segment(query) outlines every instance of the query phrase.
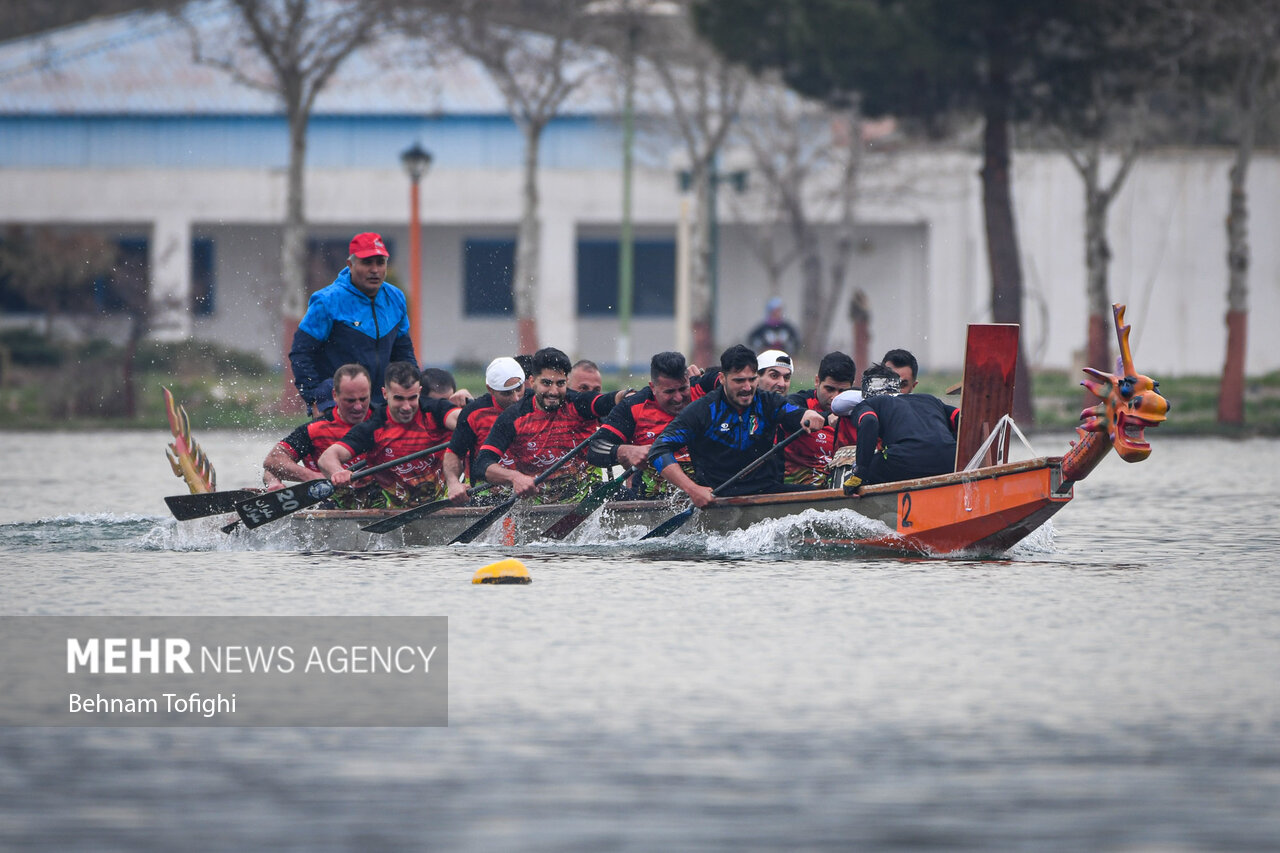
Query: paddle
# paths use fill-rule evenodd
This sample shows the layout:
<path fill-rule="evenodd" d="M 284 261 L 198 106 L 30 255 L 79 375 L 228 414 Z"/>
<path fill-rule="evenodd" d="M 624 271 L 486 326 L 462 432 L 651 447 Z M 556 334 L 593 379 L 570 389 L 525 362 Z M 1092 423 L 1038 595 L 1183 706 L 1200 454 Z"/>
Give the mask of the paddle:
<path fill-rule="evenodd" d="M 227 513 L 233 511 L 237 502 L 262 494 L 261 490 L 241 489 L 237 490 L 168 496 L 164 498 L 175 520 L 186 520 Z"/>
<path fill-rule="evenodd" d="M 573 508 L 543 532 L 542 538 L 559 540 L 564 538 L 598 509 L 622 484 L 625 480 L 641 470 L 641 466 L 634 466 L 627 469 L 620 475 L 598 486 Z"/>
<path fill-rule="evenodd" d="M 768 451 L 712 491 L 712 497 L 718 497 L 729 487 L 757 469 L 767 460 L 801 435 L 804 431 L 803 426 L 776 444 Z M 666 537 L 684 525 L 697 511 L 696 505 L 690 507 L 666 520 L 642 536 L 641 540 Z"/>
<path fill-rule="evenodd" d="M 389 517 L 362 527 L 363 531 L 380 534 L 392 531 L 453 504 L 450 498 L 445 498 L 414 507 Z M 490 483 L 483 483 L 466 489 L 466 494 L 468 498 L 487 491 L 494 485 Z"/>
<path fill-rule="evenodd" d="M 518 497 L 513 496 L 497 506 L 453 539 L 449 544 L 470 543 L 492 525 L 496 520 L 504 515 L 517 501 Z M 549 467 L 534 479 L 534 485 L 539 485 L 560 468 L 590 443 L 602 430 L 597 430 L 557 460 Z"/>
<path fill-rule="evenodd" d="M 252 529 L 283 518 L 300 510 L 319 503 L 334 493 L 335 488 L 328 478 L 301 483 L 296 486 L 269 492 L 235 504 L 235 509 L 246 528 Z M 352 480 L 363 478 L 412 460 L 439 452 L 448 447 L 448 441 L 406 455 L 393 460 L 352 473 Z"/>

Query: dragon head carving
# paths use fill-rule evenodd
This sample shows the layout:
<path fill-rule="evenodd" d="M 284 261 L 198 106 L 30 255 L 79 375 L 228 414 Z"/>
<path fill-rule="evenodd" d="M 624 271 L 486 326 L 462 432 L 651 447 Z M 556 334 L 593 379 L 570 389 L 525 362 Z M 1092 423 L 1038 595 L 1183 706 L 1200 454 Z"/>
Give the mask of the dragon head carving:
<path fill-rule="evenodd" d="M 1145 439 L 1144 430 L 1164 422 L 1171 405 L 1158 392 L 1158 383 L 1149 377 L 1137 373 L 1133 363 L 1129 340 L 1130 327 L 1124 324 L 1125 305 L 1112 305 L 1120 352 L 1120 375 L 1109 374 L 1090 368 L 1083 369 L 1090 378 L 1080 383 L 1102 401 L 1096 406 L 1082 410 L 1080 433 L 1106 433 L 1119 456 L 1127 462 L 1142 461 L 1150 455 L 1151 448 Z"/>

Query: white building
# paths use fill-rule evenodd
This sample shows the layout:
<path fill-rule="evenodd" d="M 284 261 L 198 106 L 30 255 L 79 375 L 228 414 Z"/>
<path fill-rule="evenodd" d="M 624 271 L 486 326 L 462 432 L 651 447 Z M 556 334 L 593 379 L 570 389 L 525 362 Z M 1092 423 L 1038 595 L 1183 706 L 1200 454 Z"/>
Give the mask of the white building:
<path fill-rule="evenodd" d="M 87 22 L 44 35 L 0 44 L 0 224 L 75 223 L 101 229 L 145 260 L 154 302 L 173 306 L 164 331 L 258 351 L 275 363 L 283 349 L 278 311 L 279 244 L 285 197 L 286 124 L 273 99 L 192 60 L 188 42 L 174 21 L 162 14 L 140 13 Z M 408 263 L 408 183 L 397 158 L 416 140 L 435 154 L 422 186 L 424 364 L 480 363 L 516 347 L 507 280 L 519 212 L 521 139 L 496 90 L 476 67 L 462 62 L 441 71 L 415 70 L 390 48 L 354 54 L 319 100 L 308 137 L 307 216 L 314 258 L 308 286 L 324 286 L 342 266 L 347 241 L 356 231 L 377 230 L 392 244 L 393 264 L 403 278 Z M 913 350 L 927 370 L 959 368 L 966 322 L 989 320 L 989 292 L 977 154 L 904 154 L 867 179 L 857 251 L 845 289 L 866 291 L 872 312 L 872 355 L 898 345 Z M 1112 210 L 1112 299 L 1128 303 L 1139 368 L 1158 376 L 1218 372 L 1225 350 L 1227 152 L 1156 153 L 1139 162 Z M 586 93 L 547 130 L 542 156 L 539 326 L 542 342 L 609 365 L 616 350 L 616 255 L 621 209 L 620 136 L 611 94 Z M 1024 337 L 1034 367 L 1073 368 L 1085 338 L 1082 187 L 1064 156 L 1018 153 L 1014 189 L 1027 292 Z M 634 362 L 674 345 L 675 238 L 681 201 L 670 161 L 641 147 L 635 189 L 637 276 Z M 1250 175 L 1253 257 L 1248 371 L 1255 374 L 1280 369 L 1280 340 L 1263 333 L 1280 315 L 1280 257 L 1270 236 L 1280 225 L 1280 161 L 1270 154 L 1256 157 Z M 760 318 L 768 284 L 751 245 L 759 229 L 749 203 L 731 203 L 721 191 L 716 339 L 721 346 L 740 340 Z M 824 348 L 851 348 L 846 297 L 830 324 Z M 790 314 L 798 314 L 800 281 L 794 268 L 781 285 Z"/>

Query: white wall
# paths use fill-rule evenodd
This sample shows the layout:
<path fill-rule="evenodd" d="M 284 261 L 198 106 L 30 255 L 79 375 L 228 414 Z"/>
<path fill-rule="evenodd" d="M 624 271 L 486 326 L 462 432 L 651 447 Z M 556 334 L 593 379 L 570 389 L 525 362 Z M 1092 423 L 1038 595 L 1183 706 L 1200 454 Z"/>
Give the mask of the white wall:
<path fill-rule="evenodd" d="M 276 313 L 284 173 L 247 170 L 117 170 L 0 169 L 0 222 L 65 222 L 105 226 L 121 233 L 189 234 L 216 239 L 218 314 L 193 321 L 193 334 L 261 352 L 274 363 L 282 350 Z M 976 157 L 964 154 L 904 155 L 869 168 L 858 216 L 867 249 L 855 255 L 849 285 L 861 287 L 871 296 L 873 355 L 896 345 L 914 350 L 927 370 L 960 367 L 966 323 L 988 319 L 989 292 Z M 1112 208 L 1112 299 L 1128 303 L 1138 368 L 1160 376 L 1218 371 L 1225 351 L 1225 237 L 1227 152 L 1160 152 L 1139 162 Z M 520 209 L 517 170 L 440 170 L 429 172 L 422 185 L 425 362 L 482 361 L 515 348 L 513 322 L 462 317 L 460 252 L 463 235 L 513 234 Z M 1074 171 L 1060 154 L 1017 154 L 1014 192 L 1027 293 L 1025 339 L 1035 367 L 1073 368 L 1085 335 L 1082 188 Z M 546 170 L 542 177 L 544 294 L 539 304 L 542 339 L 576 356 L 611 362 L 616 347 L 613 322 L 577 318 L 574 244 L 580 231 L 616 227 L 620 209 L 619 180 L 614 172 Z M 308 175 L 308 214 L 313 232 L 343 239 L 360 230 L 379 230 L 395 241 L 400 269 L 407 267 L 408 186 L 399 170 L 316 170 Z M 1249 174 L 1253 255 L 1248 371 L 1257 374 L 1280 369 L 1280 337 L 1268 333 L 1280 316 L 1280 250 L 1270 238 L 1280 227 L 1280 158 L 1258 155 Z M 721 198 L 719 344 L 733 343 L 759 320 L 768 284 L 750 249 L 756 234 L 750 201 L 735 206 Z M 679 201 L 671 175 L 659 169 L 638 172 L 634 214 L 638 229 L 672 235 Z M 638 317 L 633 330 L 635 362 L 643 365 L 650 353 L 675 346 L 671 322 Z M 846 294 L 831 320 L 829 347 L 850 347 Z M 164 264 L 159 292 L 182 293 L 181 262 Z M 789 314 L 799 316 L 799 272 L 793 269 L 782 283 Z"/>

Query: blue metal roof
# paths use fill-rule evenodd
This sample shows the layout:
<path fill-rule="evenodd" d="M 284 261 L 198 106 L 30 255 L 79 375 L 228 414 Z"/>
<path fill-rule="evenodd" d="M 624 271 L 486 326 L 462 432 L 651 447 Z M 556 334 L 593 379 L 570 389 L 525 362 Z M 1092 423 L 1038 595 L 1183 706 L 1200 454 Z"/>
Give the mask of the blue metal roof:
<path fill-rule="evenodd" d="M 283 116 L 50 116 L 0 117 L 0 166 L 11 168 L 59 167 L 82 168 L 155 167 L 160 168 L 283 168 L 287 165 L 288 127 Z M 330 116 L 313 117 L 308 131 L 307 164 L 314 167 L 398 166 L 400 152 L 415 139 L 431 150 L 439 167 L 457 168 L 516 167 L 522 162 L 523 137 L 508 116 Z M 546 168 L 619 168 L 621 155 L 620 129 L 611 121 L 580 117 L 556 119 L 544 130 L 539 161 Z"/>

